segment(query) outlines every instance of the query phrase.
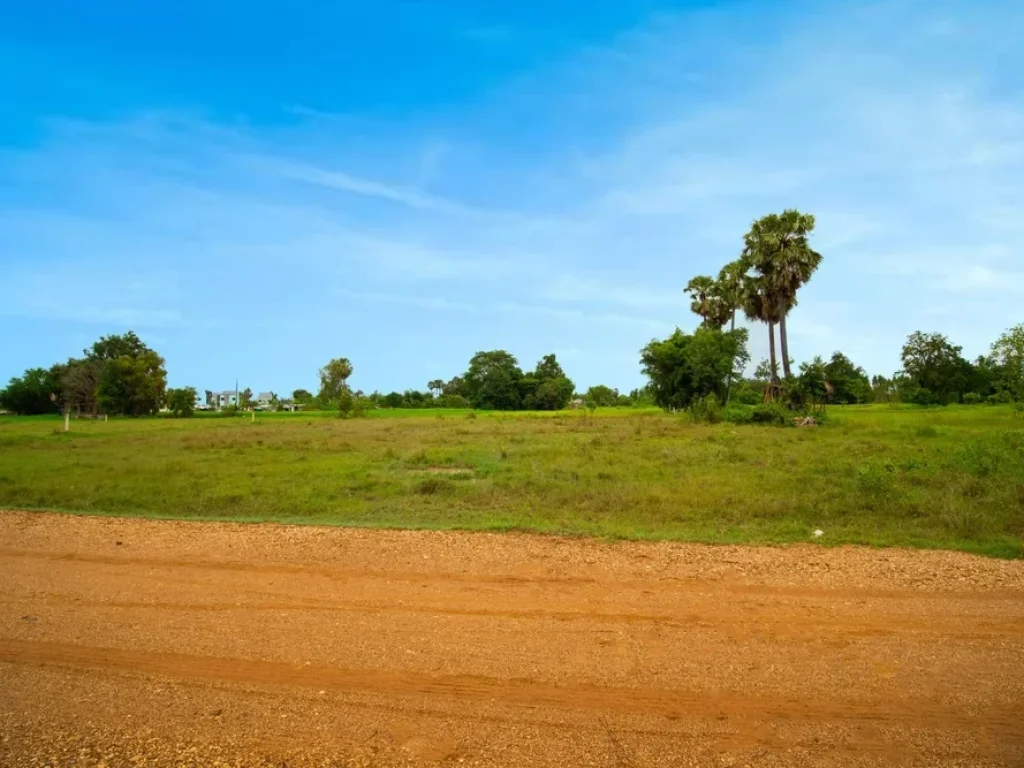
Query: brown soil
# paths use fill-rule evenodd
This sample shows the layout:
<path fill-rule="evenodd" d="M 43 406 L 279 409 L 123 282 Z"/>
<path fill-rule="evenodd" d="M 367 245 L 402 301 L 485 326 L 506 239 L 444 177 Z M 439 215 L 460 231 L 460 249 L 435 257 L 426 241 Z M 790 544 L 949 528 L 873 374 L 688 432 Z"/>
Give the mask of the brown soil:
<path fill-rule="evenodd" d="M 780 549 L 602 542 L 512 535 L 369 531 L 253 525 L 118 520 L 11 512 L 0 514 L 0 766 L 383 766 L 412 765 L 677 766 L 1024 766 L 1024 564 L 951 553 L 798 546 Z"/>

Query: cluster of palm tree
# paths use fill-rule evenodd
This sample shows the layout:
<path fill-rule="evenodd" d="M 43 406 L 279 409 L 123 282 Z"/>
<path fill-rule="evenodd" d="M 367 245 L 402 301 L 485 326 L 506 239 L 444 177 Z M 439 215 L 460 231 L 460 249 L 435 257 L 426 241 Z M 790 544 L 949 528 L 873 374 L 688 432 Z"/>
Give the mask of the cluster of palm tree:
<path fill-rule="evenodd" d="M 689 281 L 685 289 L 691 297 L 691 310 L 701 316 L 704 326 L 720 329 L 727 324 L 734 330 L 737 311 L 742 310 L 747 319 L 764 323 L 768 326 L 770 364 L 773 387 L 778 385 L 778 358 L 776 352 L 775 331 L 778 326 L 784 377 L 791 377 L 786 319 L 788 314 L 797 304 L 797 294 L 800 287 L 807 283 L 822 261 L 822 256 L 811 248 L 808 239 L 815 222 L 813 215 L 801 213 L 793 208 L 779 214 L 770 214 L 755 221 L 744 237 L 744 246 L 740 257 L 724 266 L 716 279 L 709 276 L 698 276 Z"/>

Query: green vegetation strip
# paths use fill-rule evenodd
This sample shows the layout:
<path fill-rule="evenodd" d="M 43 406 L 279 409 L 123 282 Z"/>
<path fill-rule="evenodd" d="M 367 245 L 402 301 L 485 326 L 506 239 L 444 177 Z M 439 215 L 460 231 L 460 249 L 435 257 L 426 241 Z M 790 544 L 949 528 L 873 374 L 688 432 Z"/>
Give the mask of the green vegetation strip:
<path fill-rule="evenodd" d="M 731 424 L 697 425 L 685 416 L 632 409 L 537 414 L 465 413 L 452 411 L 382 412 L 395 417 L 344 420 L 309 414 L 246 415 L 234 418 L 73 420 L 69 435 L 56 417 L 0 417 L 0 507 L 167 518 L 328 524 L 375 527 L 529 531 L 627 538 L 763 544 L 806 541 L 820 528 L 819 542 L 959 549 L 1004 557 L 1024 557 L 1024 423 L 1006 406 L 936 408 L 852 406 L 830 409 L 827 426 L 803 429 Z"/>

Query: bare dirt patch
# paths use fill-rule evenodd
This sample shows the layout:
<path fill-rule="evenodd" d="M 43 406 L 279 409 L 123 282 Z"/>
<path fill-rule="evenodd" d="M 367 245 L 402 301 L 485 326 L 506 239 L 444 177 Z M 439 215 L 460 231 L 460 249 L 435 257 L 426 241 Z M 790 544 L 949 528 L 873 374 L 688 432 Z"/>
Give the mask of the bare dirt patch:
<path fill-rule="evenodd" d="M 797 546 L 779 549 L 605 542 L 513 535 L 463 534 L 148 521 L 3 512 L 0 522 L 0 765 L 235 765 L 246 766 L 549 765 L 666 766 L 1024 765 L 1024 564 L 954 553 Z"/>

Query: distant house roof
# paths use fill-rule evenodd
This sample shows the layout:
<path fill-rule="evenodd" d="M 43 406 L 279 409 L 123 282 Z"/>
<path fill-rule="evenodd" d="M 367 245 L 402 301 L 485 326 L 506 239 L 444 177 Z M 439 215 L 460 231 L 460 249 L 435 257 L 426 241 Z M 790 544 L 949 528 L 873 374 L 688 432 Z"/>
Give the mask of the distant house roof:
<path fill-rule="evenodd" d="M 273 392 L 262 392 L 257 396 L 257 400 L 261 401 L 265 401 L 270 402 L 273 398 Z"/>

